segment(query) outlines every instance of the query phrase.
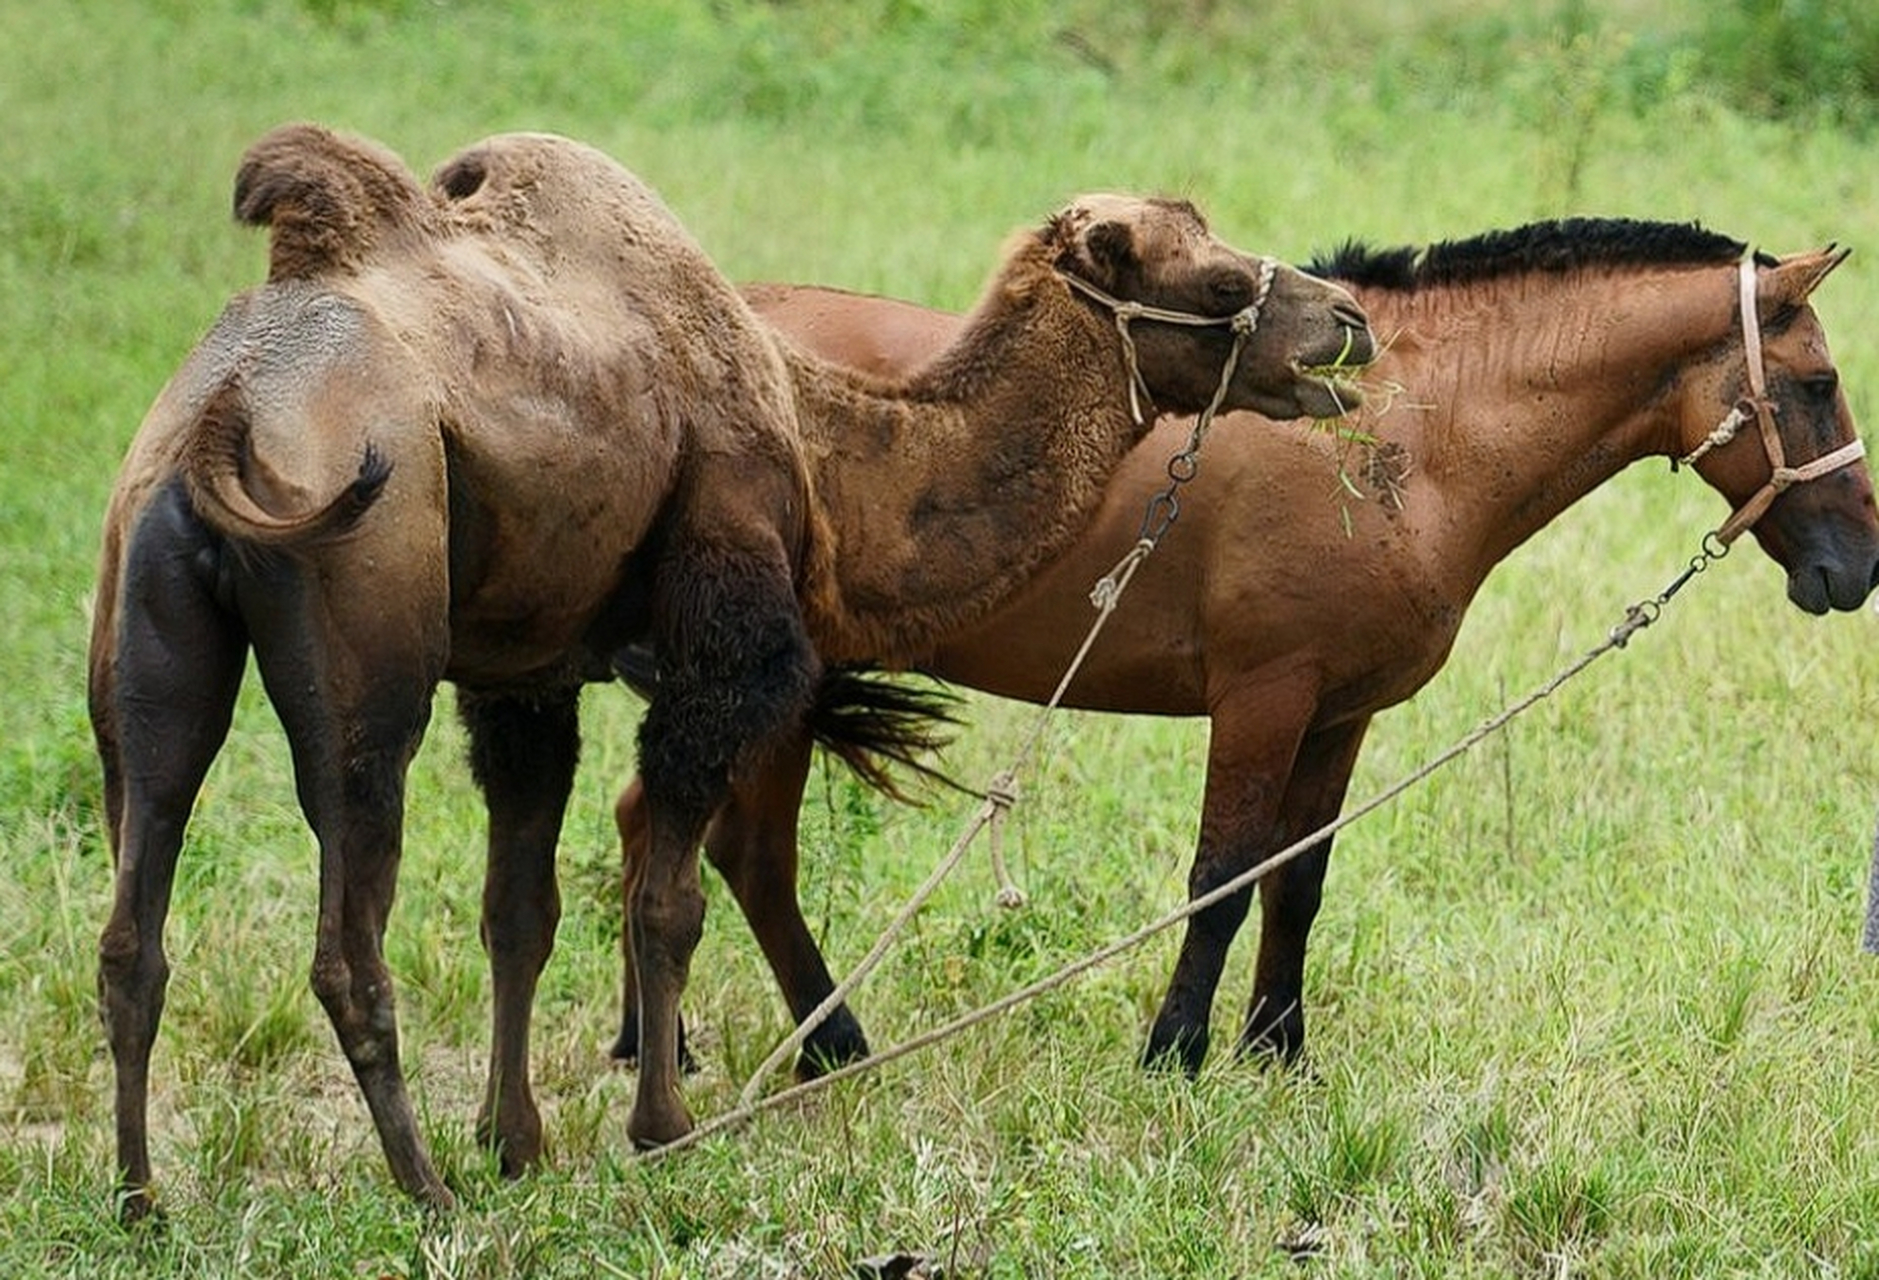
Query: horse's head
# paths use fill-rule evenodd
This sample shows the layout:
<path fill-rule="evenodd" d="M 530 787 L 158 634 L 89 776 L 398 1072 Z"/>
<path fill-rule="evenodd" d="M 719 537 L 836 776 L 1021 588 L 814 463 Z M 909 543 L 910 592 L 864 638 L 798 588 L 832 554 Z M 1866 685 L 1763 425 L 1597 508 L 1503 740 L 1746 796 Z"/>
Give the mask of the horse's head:
<path fill-rule="evenodd" d="M 1787 573 L 1789 598 L 1808 613 L 1858 609 L 1879 576 L 1879 513 L 1859 437 L 1819 320 L 1808 300 L 1815 287 L 1844 259 L 1848 251 L 1831 248 L 1741 267 L 1738 338 L 1715 365 L 1713 389 L 1686 399 L 1681 455 L 1737 508 L 1720 532 L 1725 542 L 1746 528 Z"/>
<path fill-rule="evenodd" d="M 1271 418 L 1332 417 L 1356 407 L 1362 397 L 1340 376 L 1372 360 L 1376 347 L 1364 312 L 1345 289 L 1269 259 L 1251 257 L 1212 236 L 1202 215 L 1186 201 L 1098 194 L 1082 197 L 1053 219 L 1046 232 L 1059 271 L 1093 301 L 1126 317 L 1143 385 L 1158 406 L 1174 412 L 1197 413 L 1213 402 L 1229 360 L 1235 364 L 1220 407 L 1253 409 Z"/>

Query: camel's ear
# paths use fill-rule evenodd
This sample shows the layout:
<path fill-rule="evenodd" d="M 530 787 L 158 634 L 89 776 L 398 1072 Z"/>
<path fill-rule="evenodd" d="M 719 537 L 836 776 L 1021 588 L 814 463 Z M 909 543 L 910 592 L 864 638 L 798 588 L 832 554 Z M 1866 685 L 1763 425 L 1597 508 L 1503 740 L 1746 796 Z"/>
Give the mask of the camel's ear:
<path fill-rule="evenodd" d="M 1123 277 L 1129 269 L 1139 264 L 1132 231 L 1126 224 L 1114 221 L 1104 221 L 1092 225 L 1083 236 L 1085 253 L 1106 283 L 1112 285 Z"/>
<path fill-rule="evenodd" d="M 1852 250 L 1831 244 L 1818 251 L 1795 254 L 1778 259 L 1774 266 L 1763 271 L 1757 292 L 1758 310 L 1765 315 L 1800 306 L 1827 276 L 1845 260 Z"/>

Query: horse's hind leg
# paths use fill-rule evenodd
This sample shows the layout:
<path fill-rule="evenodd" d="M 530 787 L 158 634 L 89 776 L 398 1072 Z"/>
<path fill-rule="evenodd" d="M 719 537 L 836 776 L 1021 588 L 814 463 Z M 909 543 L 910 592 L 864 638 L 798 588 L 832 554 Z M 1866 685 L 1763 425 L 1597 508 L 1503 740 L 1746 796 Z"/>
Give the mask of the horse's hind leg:
<path fill-rule="evenodd" d="M 160 496 L 131 532 L 122 564 L 106 565 L 93 637 L 89 694 L 93 726 L 105 778 L 106 810 L 115 868 L 114 902 L 100 940 L 99 1002 L 114 1062 L 120 1210 L 127 1219 L 141 1218 L 154 1207 L 147 1134 L 149 1062 L 163 1008 L 169 970 L 161 938 L 186 822 L 206 772 L 227 733 L 242 673 L 247 644 L 235 619 L 216 604 L 203 570 L 209 553 L 201 530 L 174 493 Z"/>
<path fill-rule="evenodd" d="M 423 736 L 446 645 L 441 587 L 428 602 L 424 582 L 408 582 L 397 595 L 358 590 L 359 566 L 339 563 L 315 572 L 286 571 L 265 585 L 246 609 L 260 670 L 293 749 L 298 796 L 320 848 L 320 894 L 312 983 L 364 1095 L 395 1181 L 411 1196 L 439 1209 L 453 1203 L 419 1135 L 400 1060 L 392 981 L 382 950 L 400 860 L 406 771 Z"/>
<path fill-rule="evenodd" d="M 470 733 L 472 770 L 485 796 L 490 819 L 483 905 L 482 938 L 490 960 L 494 990 L 494 1018 L 490 1070 L 477 1123 L 478 1139 L 497 1150 L 504 1174 L 515 1176 L 538 1160 L 543 1146 L 541 1119 L 530 1088 L 529 1053 L 530 1018 L 538 980 L 552 950 L 561 909 L 554 856 L 577 765 L 579 742 L 577 687 L 521 696 L 503 696 L 464 690 L 459 695 L 460 715 Z"/>
<path fill-rule="evenodd" d="M 733 782 L 731 798 L 709 825 L 704 842 L 707 858 L 725 879 L 775 975 L 793 1019 L 799 1024 L 834 988 L 826 963 L 801 911 L 797 892 L 799 813 L 813 748 L 806 732 L 780 739 L 755 766 Z M 864 1032 L 845 1003 L 837 1007 L 806 1039 L 795 1069 L 799 1079 L 811 1079 L 832 1067 L 866 1057 L 869 1051 Z M 636 781 L 621 797 L 615 811 L 623 850 L 623 881 L 629 899 L 642 871 L 650 837 L 642 787 Z M 636 1058 L 638 1047 L 638 1004 L 629 925 L 624 949 L 623 1017 L 613 1056 L 624 1062 Z M 681 1069 L 693 1070 L 680 1025 Z"/>
<path fill-rule="evenodd" d="M 1304 1047 L 1306 1030 L 1303 997 L 1304 967 L 1308 937 L 1318 910 L 1333 839 L 1328 836 L 1260 880 L 1262 918 L 1254 986 L 1238 1047 L 1240 1054 L 1272 1057 L 1289 1064 L 1297 1060 Z M 1279 827 L 1288 843 L 1330 823 L 1339 815 L 1368 720 L 1312 734 L 1303 743 L 1281 806 Z"/>

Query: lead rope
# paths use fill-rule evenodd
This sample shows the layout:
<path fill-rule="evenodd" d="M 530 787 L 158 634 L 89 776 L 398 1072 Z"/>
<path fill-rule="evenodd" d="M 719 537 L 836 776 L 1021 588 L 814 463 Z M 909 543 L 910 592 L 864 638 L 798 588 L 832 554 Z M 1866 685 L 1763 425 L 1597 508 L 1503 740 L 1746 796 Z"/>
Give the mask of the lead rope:
<path fill-rule="evenodd" d="M 1706 536 L 1701 550 L 1657 595 L 1631 605 L 1606 638 L 1514 704 L 1502 710 L 1400 781 L 1199 897 L 1190 900 L 1135 931 L 1003 997 L 862 1059 L 769 1095 L 755 1096 L 752 1086 L 781 1064 L 781 1055 L 773 1055 L 747 1086 L 737 1105 L 671 1143 L 640 1155 L 648 1162 L 675 1153 L 751 1120 L 756 1114 L 792 1103 L 839 1082 L 878 1068 L 947 1039 L 1057 988 L 1225 899 L 1240 892 L 1423 781 L 1539 703 L 1605 655 L 1626 647 L 1633 635 L 1657 621 L 1664 607 L 1692 580 L 1729 551 L 1715 533 Z M 956 862 L 959 844 L 948 858 Z"/>
<path fill-rule="evenodd" d="M 859 964 L 812 1010 L 754 1071 L 743 1088 L 735 1114 L 746 1113 L 757 1104 L 763 1082 L 783 1064 L 879 964 L 910 921 L 957 866 L 980 831 L 990 827 L 988 840 L 999 905 L 1009 907 L 1021 906 L 1025 897 L 1010 878 L 1003 854 L 1003 822 L 1018 798 L 1018 774 L 1035 759 L 1046 727 L 1120 599 L 1134 573 L 1178 514 L 1177 489 L 1197 474 L 1199 449 L 1228 393 L 1246 344 L 1255 332 L 1279 264 L 1263 257 L 1254 298 L 1245 308 L 1227 317 L 1208 317 L 1119 300 L 1079 277 L 1063 273 L 1064 282 L 1112 310 L 1124 354 L 1133 420 L 1143 426 L 1141 399 L 1151 403 L 1128 325 L 1138 319 L 1193 326 L 1227 326 L 1233 341 L 1211 400 L 1197 418 L 1186 445 L 1168 464 L 1170 484 L 1150 501 L 1136 545 L 1090 592 L 1097 615 L 1048 701 L 1039 708 L 1011 764 L 992 777 L 979 808 L 947 852 L 911 896 Z"/>

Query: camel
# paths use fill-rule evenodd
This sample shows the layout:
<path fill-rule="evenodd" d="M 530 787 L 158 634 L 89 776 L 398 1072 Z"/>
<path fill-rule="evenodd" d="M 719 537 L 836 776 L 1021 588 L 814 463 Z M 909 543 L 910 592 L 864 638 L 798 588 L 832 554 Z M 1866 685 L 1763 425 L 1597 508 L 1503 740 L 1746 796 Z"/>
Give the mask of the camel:
<path fill-rule="evenodd" d="M 1858 609 L 1879 577 L 1879 518 L 1859 436 L 1809 296 L 1847 254 L 1832 247 L 1773 259 L 1701 226 L 1620 219 L 1545 222 L 1432 246 L 1378 249 L 1352 245 L 1311 268 L 1352 288 L 1380 331 L 1397 335 L 1370 375 L 1403 389 L 1392 410 L 1356 424 L 1378 443 L 1354 477 L 1367 501 L 1337 502 L 1335 445 L 1323 435 L 1252 422 L 1216 438 L 1181 498 L 1181 512 L 1067 691 L 1064 704 L 1093 711 L 1209 717 L 1210 744 L 1190 893 L 1197 898 L 1338 816 L 1370 719 L 1412 696 L 1443 667 L 1472 598 L 1494 566 L 1579 498 L 1642 457 L 1685 462 L 1737 510 L 1712 536 L 1725 544 L 1747 530 L 1786 572 L 1791 603 L 1811 614 Z M 1087 593 L 1141 518 L 1142 500 L 1187 427 L 1167 419 L 1119 467 L 1101 509 L 1069 548 L 992 615 L 944 638 L 915 666 L 961 686 L 1040 703 L 1053 695 L 1089 609 Z M 706 836 L 706 853 L 734 892 L 798 1022 L 824 1002 L 834 984 L 796 900 L 796 821 L 812 745 L 800 735 L 740 780 Z M 884 375 L 918 364 L 957 334 L 958 318 L 910 303 L 810 287 L 766 285 L 745 290 L 760 314 L 822 354 Z M 1303 965 L 1333 842 L 1328 838 L 1260 882 L 1261 922 L 1253 992 L 1236 1044 L 1241 1054 L 1293 1062 L 1305 1048 Z M 1212 998 L 1253 895 L 1249 889 L 1193 917 L 1143 1057 L 1196 1073 L 1209 1049 Z M 802 1053 L 824 1067 L 867 1055 L 861 1024 L 844 1003 L 805 1039 Z M 629 787 L 616 812 L 629 886 L 645 854 L 642 795 Z M 619 1059 L 636 1053 L 632 956 L 626 956 Z"/>
<path fill-rule="evenodd" d="M 839 369 L 778 338 L 748 307 L 648 186 L 596 149 L 549 134 L 496 135 L 446 161 L 427 188 L 379 144 L 300 123 L 273 130 L 245 153 L 234 186 L 237 218 L 271 231 L 267 282 L 236 296 L 155 401 L 129 449 L 106 514 L 88 682 L 115 868 L 114 900 L 100 940 L 100 999 L 115 1067 L 121 1213 L 136 1220 L 154 1208 L 146 1124 L 150 1060 L 169 972 L 161 937 L 185 824 L 206 771 L 226 736 L 249 651 L 291 745 L 297 795 L 320 848 L 319 910 L 311 980 L 367 1102 L 395 1182 L 431 1207 L 452 1203 L 416 1124 L 403 1072 L 383 939 L 401 852 L 405 776 L 442 680 L 454 683 L 489 821 L 481 932 L 494 975 L 493 1052 L 476 1127 L 512 1174 L 538 1159 L 544 1139 L 528 1076 L 529 1012 L 560 912 L 553 855 L 578 753 L 577 699 L 635 641 L 657 650 L 657 685 L 638 737 L 652 856 L 631 908 L 644 994 L 643 1065 L 628 1130 L 641 1145 L 675 1138 L 691 1124 L 678 1091 L 676 1008 L 703 915 L 696 852 L 705 821 L 774 741 L 819 728 L 865 754 L 918 747 L 926 708 L 822 675 L 842 663 L 891 659 L 996 608 L 1094 511 L 1108 473 L 1159 415 L 1221 403 L 1278 417 L 1333 414 L 1356 402 L 1321 366 L 1370 356 L 1372 337 L 1347 291 L 1228 247 L 1186 202 L 1098 193 L 1015 237 L 962 336 L 918 375 L 888 381 Z"/>

